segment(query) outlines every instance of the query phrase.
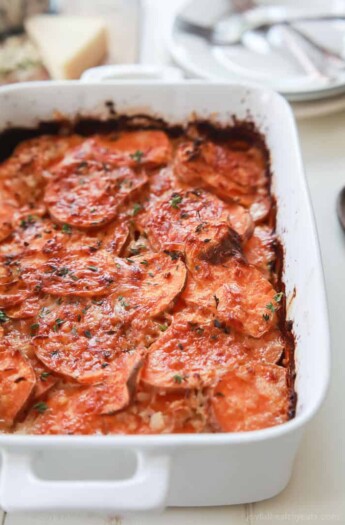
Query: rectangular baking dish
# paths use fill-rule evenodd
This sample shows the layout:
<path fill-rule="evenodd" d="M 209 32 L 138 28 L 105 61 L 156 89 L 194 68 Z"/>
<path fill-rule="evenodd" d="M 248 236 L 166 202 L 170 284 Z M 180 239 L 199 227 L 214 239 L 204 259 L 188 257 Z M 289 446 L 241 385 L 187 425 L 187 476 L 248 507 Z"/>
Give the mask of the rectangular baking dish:
<path fill-rule="evenodd" d="M 250 118 L 264 135 L 270 152 L 273 177 L 272 183 L 278 206 L 277 232 L 283 244 L 285 255 L 284 280 L 287 294 L 288 318 L 292 320 L 296 339 L 296 389 L 298 396 L 296 417 L 285 424 L 271 428 L 243 433 L 186 435 L 117 436 L 46 436 L 0 435 L 2 462 L 0 481 L 0 505 L 7 511 L 50 510 L 82 510 L 122 512 L 159 509 L 168 506 L 200 506 L 241 504 L 269 498 L 280 492 L 288 483 L 297 449 L 306 425 L 318 409 L 325 395 L 329 376 L 329 341 L 328 320 L 323 277 L 316 232 L 301 159 L 296 129 L 290 108 L 283 98 L 271 91 L 246 85 L 201 83 L 192 81 L 168 83 L 154 82 L 109 82 L 105 83 L 55 82 L 8 86 L 0 90 L 0 129 L 17 126 L 33 126 L 42 120 L 52 120 L 56 111 L 69 118 L 83 115 L 107 118 L 109 107 L 104 103 L 112 101 L 117 112 L 130 114 L 141 112 L 162 117 L 170 123 L 182 123 L 194 115 L 229 124 L 234 116 L 238 119 Z M 85 479 L 85 466 L 91 467 L 91 476 Z M 45 466 L 49 473 L 42 474 L 40 466 Z M 110 479 L 113 467 L 117 479 Z M 74 462 L 75 469 L 72 473 L 69 465 Z"/>

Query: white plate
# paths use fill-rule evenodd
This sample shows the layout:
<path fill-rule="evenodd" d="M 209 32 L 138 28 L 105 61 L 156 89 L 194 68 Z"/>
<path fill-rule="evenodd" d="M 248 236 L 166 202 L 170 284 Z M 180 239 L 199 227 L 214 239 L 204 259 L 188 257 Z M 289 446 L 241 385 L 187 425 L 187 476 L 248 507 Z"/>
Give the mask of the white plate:
<path fill-rule="evenodd" d="M 290 100 L 298 101 L 319 99 L 337 95 L 345 92 L 345 69 L 336 73 L 333 78 L 327 78 L 314 72 L 311 67 L 308 73 L 290 52 L 286 51 L 283 43 L 279 40 L 278 31 L 272 30 L 268 33 L 267 39 L 256 33 L 248 33 L 244 39 L 244 45 L 239 45 L 228 47 L 221 47 L 213 46 L 204 40 L 191 34 L 187 34 L 172 28 L 168 42 L 168 46 L 173 59 L 189 74 L 200 78 L 218 81 L 250 81 L 277 90 Z M 345 21 L 328 22 L 309 22 L 299 23 L 297 27 L 302 30 L 319 43 L 341 54 L 345 51 Z M 333 0 L 329 5 L 329 13 L 339 8 L 339 0 Z"/>

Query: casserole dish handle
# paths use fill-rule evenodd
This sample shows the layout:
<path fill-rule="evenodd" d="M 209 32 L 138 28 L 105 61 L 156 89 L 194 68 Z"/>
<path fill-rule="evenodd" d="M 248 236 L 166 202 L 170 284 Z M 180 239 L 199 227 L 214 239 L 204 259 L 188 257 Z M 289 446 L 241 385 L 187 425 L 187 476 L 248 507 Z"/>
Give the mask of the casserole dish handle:
<path fill-rule="evenodd" d="M 111 65 L 98 66 L 87 70 L 82 74 L 80 81 L 84 82 L 99 82 L 119 80 L 122 81 L 131 81 L 135 80 L 148 81 L 154 81 L 171 82 L 183 79 L 183 74 L 181 70 L 172 66 L 163 66 L 135 64 L 121 65 Z"/>
<path fill-rule="evenodd" d="M 94 481 L 49 480 L 38 478 L 33 469 L 33 462 L 36 456 L 17 451 L 3 451 L 3 459 L 0 484 L 1 506 L 6 511 L 29 511 L 42 510 L 46 511 L 63 510 L 91 510 L 124 512 L 146 510 L 158 510 L 164 507 L 169 485 L 170 464 L 169 457 L 151 452 L 136 451 L 137 461 L 137 470 L 131 478 L 123 480 Z"/>

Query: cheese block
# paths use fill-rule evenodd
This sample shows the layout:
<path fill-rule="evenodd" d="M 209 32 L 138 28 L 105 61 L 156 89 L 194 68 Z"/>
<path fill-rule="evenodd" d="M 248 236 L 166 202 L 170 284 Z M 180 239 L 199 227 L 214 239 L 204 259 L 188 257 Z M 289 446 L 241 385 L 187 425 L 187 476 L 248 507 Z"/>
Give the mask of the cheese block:
<path fill-rule="evenodd" d="M 38 15 L 28 19 L 25 24 L 25 28 L 29 36 L 38 48 L 43 62 L 50 75 L 54 79 L 78 79 L 85 70 L 101 63 L 107 53 L 107 35 L 105 23 L 101 18 L 57 15 Z"/>

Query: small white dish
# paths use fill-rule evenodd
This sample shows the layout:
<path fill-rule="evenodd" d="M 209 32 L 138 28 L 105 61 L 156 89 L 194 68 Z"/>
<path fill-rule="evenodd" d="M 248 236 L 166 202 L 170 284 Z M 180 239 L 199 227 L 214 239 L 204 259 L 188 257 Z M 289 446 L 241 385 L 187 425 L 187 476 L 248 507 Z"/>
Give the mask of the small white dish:
<path fill-rule="evenodd" d="M 86 82 L 100 82 L 118 80 L 126 81 L 139 80 L 148 81 L 157 80 L 170 82 L 179 80 L 184 77 L 182 71 L 174 67 L 166 66 L 160 66 L 145 64 L 130 64 L 128 65 L 108 65 L 100 66 L 88 69 L 81 75 L 81 81 Z"/>

